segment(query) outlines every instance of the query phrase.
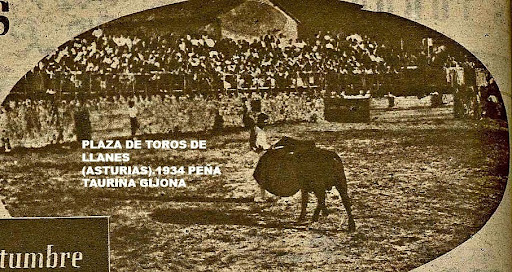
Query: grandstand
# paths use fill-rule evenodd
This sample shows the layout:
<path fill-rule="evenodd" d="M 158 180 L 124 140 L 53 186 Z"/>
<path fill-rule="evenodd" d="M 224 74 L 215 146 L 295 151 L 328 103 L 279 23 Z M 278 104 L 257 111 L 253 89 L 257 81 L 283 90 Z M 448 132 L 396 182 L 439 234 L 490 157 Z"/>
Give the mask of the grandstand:
<path fill-rule="evenodd" d="M 465 60 L 459 56 L 462 48 L 457 48 L 457 56 L 453 55 L 453 43 L 434 32 L 393 15 L 363 11 L 360 5 L 336 1 L 300 1 L 226 0 L 200 1 L 192 0 L 147 11 L 124 17 L 87 32 L 60 47 L 55 53 L 45 58 L 12 89 L 11 97 L 25 94 L 45 96 L 45 92 L 72 93 L 92 93 L 113 94 L 145 91 L 182 90 L 209 92 L 224 89 L 237 89 L 302 88 L 301 84 L 341 92 L 358 93 L 361 89 L 370 90 L 379 96 L 388 92 L 417 92 L 419 81 L 424 86 L 444 88 L 444 68 L 453 65 L 450 58 L 456 57 L 459 63 Z M 391 33 L 386 29 L 399 29 L 398 33 Z M 429 74 L 428 81 L 421 77 L 425 73 Z M 425 44 L 427 38 L 433 44 Z"/>

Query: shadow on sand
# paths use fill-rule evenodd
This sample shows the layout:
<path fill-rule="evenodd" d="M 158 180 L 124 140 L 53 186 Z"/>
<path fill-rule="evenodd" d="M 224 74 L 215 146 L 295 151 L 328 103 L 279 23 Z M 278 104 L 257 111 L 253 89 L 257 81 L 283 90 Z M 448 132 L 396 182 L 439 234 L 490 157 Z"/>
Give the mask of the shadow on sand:
<path fill-rule="evenodd" d="M 280 215 L 273 215 L 263 211 L 261 209 L 241 210 L 232 209 L 228 210 L 220 210 L 209 208 L 167 208 L 155 210 L 150 216 L 152 219 L 162 223 L 190 225 L 234 225 L 255 227 L 259 228 L 292 229 L 302 231 L 309 231 L 321 233 L 347 231 L 344 229 L 338 228 L 326 227 L 321 223 L 317 223 L 320 227 L 313 227 L 307 223 L 300 223 L 290 220 L 279 220 L 275 218 Z"/>

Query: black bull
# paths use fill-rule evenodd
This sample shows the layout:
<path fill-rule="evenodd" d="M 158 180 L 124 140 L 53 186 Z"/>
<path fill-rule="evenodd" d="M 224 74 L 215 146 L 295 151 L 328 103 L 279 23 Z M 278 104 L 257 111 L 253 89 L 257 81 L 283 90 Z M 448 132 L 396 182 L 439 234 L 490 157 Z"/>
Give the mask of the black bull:
<path fill-rule="evenodd" d="M 351 205 L 347 190 L 347 184 L 342 161 L 340 157 L 334 152 L 322 149 L 316 147 L 313 142 L 296 140 L 288 137 L 284 137 L 271 148 L 264 153 L 259 160 L 253 175 L 255 179 L 261 187 L 275 195 L 283 197 L 291 196 L 295 194 L 300 190 L 302 195 L 300 221 L 304 220 L 306 213 L 306 207 L 308 200 L 309 192 L 313 192 L 317 199 L 318 203 L 312 218 L 313 222 L 317 221 L 321 210 L 325 216 L 328 212 L 325 205 L 326 191 L 335 186 L 339 193 L 343 204 L 347 212 L 349 221 L 349 231 L 355 230 L 355 223 L 351 211 Z"/>

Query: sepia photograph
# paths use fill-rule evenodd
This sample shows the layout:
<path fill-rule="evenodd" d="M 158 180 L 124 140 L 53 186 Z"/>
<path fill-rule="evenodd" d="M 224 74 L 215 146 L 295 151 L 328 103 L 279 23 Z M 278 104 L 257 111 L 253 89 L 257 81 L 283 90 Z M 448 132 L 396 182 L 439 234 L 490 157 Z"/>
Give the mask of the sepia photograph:
<path fill-rule="evenodd" d="M 108 216 L 110 271 L 409 271 L 440 257 L 474 236 L 486 223 L 501 203 L 509 177 L 510 147 L 506 104 L 493 74 L 474 54 L 452 39 L 428 27 L 391 13 L 391 1 L 375 1 L 377 10 L 366 10 L 363 1 L 307 0 L 188 0 L 141 11 L 98 25 L 65 42 L 35 62 L 10 90 L 0 106 L 0 218 Z M 435 18 L 449 16 L 448 1 L 438 0 Z M 405 12 L 419 12 L 422 1 L 405 1 Z M 16 268 L 11 254 L 10 269 Z"/>

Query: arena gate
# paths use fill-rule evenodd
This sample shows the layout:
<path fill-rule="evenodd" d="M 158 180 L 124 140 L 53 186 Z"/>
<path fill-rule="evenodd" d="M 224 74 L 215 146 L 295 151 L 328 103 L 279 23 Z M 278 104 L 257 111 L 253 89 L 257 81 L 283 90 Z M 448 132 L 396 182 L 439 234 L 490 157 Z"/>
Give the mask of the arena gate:
<path fill-rule="evenodd" d="M 332 122 L 357 123 L 370 122 L 370 102 L 371 98 L 363 97 L 339 98 L 332 98 L 325 98 L 325 102 L 324 115 L 326 120 Z"/>

